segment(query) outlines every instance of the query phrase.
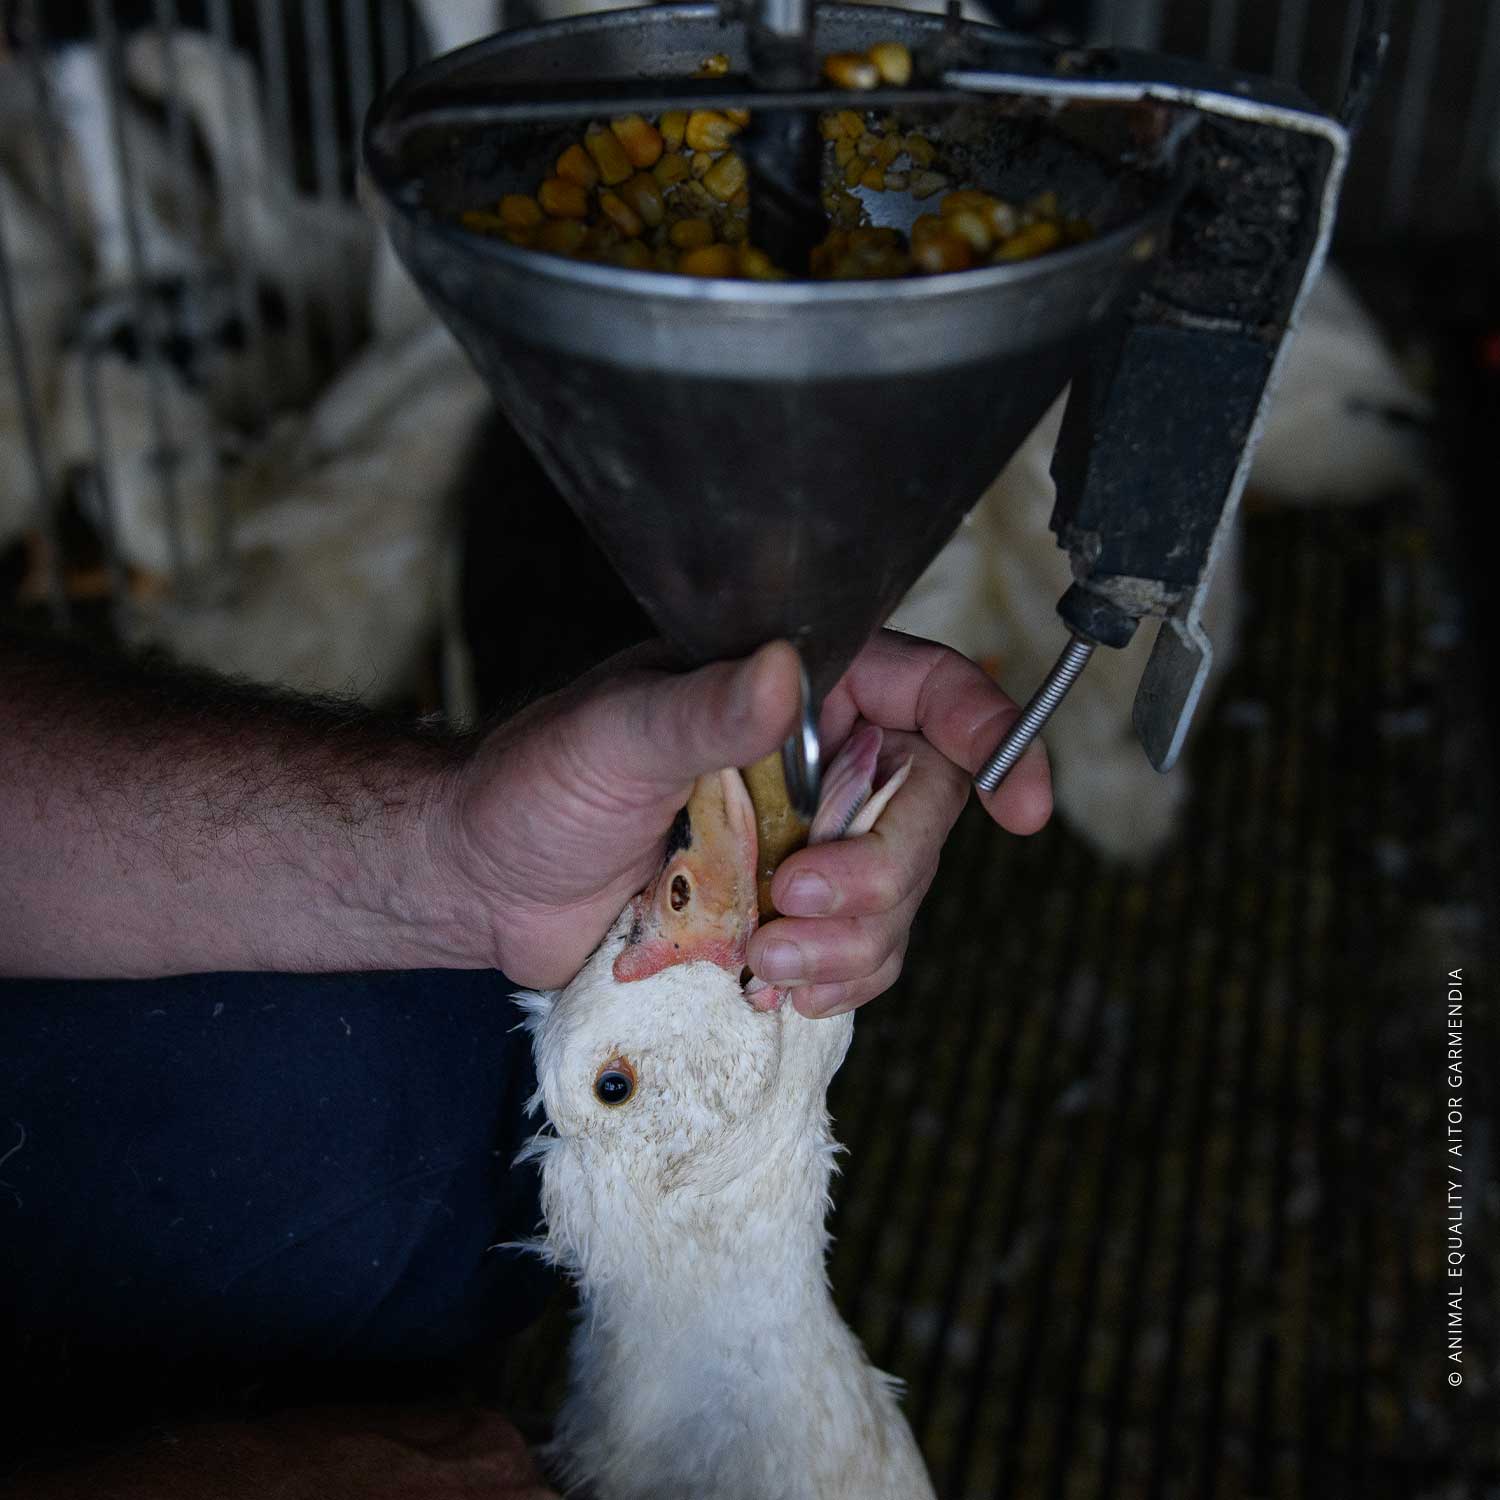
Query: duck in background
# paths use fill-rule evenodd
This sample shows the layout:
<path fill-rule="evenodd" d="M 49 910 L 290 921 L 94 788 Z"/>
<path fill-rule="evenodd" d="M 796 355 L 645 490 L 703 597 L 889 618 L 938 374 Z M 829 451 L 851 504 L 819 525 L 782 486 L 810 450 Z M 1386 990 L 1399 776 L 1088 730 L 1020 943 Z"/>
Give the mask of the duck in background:
<path fill-rule="evenodd" d="M 1338 273 L 1329 268 L 1308 298 L 1255 458 L 1247 492 L 1270 504 L 1350 503 L 1373 499 L 1421 480 L 1424 465 L 1420 429 L 1430 409 L 1401 371 L 1371 316 Z M 984 664 L 1022 702 L 1050 670 L 1066 637 L 1055 606 L 1073 576 L 1049 526 L 1056 491 L 1049 469 L 1066 398 L 1060 398 L 903 601 L 889 622 L 895 628 L 945 642 Z M 1143 864 L 1161 852 L 1175 832 L 1190 786 L 1186 764 L 1163 776 L 1149 765 L 1132 728 L 1132 705 L 1156 632 L 1142 629 L 1124 651 L 1099 650 L 1053 717 L 1047 735 L 1058 815 L 1103 857 Z M 1235 658 L 1242 609 L 1239 522 L 1223 547 L 1202 620 L 1215 649 L 1210 696 Z"/>
<path fill-rule="evenodd" d="M 173 32 L 171 63 L 183 112 L 203 143 L 205 166 L 188 194 L 136 195 L 152 246 L 145 286 L 115 287 L 118 223 L 127 190 L 107 128 L 103 83 L 93 46 L 80 43 L 61 49 L 52 68 L 70 87 L 69 136 L 92 184 L 94 251 L 105 286 L 76 317 L 61 373 L 52 444 L 65 471 L 92 471 L 92 513 L 126 565 L 163 578 L 179 563 L 191 573 L 218 557 L 246 490 L 245 478 L 227 472 L 254 450 L 270 414 L 303 406 L 330 377 L 339 354 L 330 334 L 369 264 L 373 231 L 355 207 L 303 196 L 271 153 L 255 75 L 250 61 L 201 32 Z M 126 77 L 141 96 L 162 102 L 169 76 L 166 49 L 158 32 L 142 29 L 125 44 Z M 98 387 L 106 432 L 98 449 L 88 396 L 91 379 Z M 202 204 L 218 204 L 217 216 L 168 220 L 164 216 Z M 109 504 L 108 526 L 98 509 Z"/>
<path fill-rule="evenodd" d="M 414 692 L 437 633 L 443 605 L 445 566 L 453 529 L 450 496 L 456 473 L 490 398 L 446 330 L 434 327 L 368 346 L 344 371 L 306 417 L 284 417 L 267 441 L 230 473 L 230 503 L 235 514 L 229 591 L 219 599 L 169 598 L 136 610 L 134 640 L 163 647 L 182 660 L 261 682 L 382 701 Z"/>

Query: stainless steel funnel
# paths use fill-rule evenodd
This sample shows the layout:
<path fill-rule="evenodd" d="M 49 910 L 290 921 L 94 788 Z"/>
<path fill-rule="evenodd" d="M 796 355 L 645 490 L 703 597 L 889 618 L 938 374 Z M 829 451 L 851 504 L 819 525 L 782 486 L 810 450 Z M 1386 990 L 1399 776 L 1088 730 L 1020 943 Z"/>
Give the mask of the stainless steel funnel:
<path fill-rule="evenodd" d="M 934 118 L 964 140 L 976 180 L 1017 199 L 1051 186 L 1101 230 L 1094 239 L 1031 262 L 898 282 L 770 283 L 705 280 L 618 269 L 530 253 L 458 228 L 458 211 L 533 187 L 582 122 L 462 126 L 461 110 L 421 128 L 414 117 L 446 101 L 577 95 L 602 84 L 685 79 L 707 53 L 726 52 L 737 71 L 747 68 L 745 27 L 706 5 L 614 12 L 499 36 L 410 74 L 377 106 L 367 133 L 367 160 L 397 252 L 487 379 L 503 407 L 662 631 L 690 663 L 743 654 L 775 636 L 793 640 L 804 654 L 815 699 L 823 696 L 932 558 L 1140 285 L 1164 239 L 1174 185 L 1128 165 L 1129 133 L 1108 107 L 1074 117 L 957 101 Z M 1007 33 L 899 11 L 838 5 L 817 12 L 817 48 L 825 52 L 905 39 L 915 51 L 958 44 L 975 66 L 1000 65 L 1023 45 Z M 868 199 L 877 222 L 906 222 L 923 207 L 887 194 Z"/>

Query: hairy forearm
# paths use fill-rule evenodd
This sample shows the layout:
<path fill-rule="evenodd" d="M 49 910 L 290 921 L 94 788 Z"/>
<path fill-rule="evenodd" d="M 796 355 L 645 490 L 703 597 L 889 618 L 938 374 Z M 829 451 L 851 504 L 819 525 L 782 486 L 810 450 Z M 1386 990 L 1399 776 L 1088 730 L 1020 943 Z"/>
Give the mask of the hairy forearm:
<path fill-rule="evenodd" d="M 490 931 L 445 859 L 445 806 L 468 749 L 457 739 L 386 722 L 350 704 L 304 699 L 117 659 L 102 660 L 66 643 L 0 636 L 0 972 L 31 975 L 142 976 L 230 969 L 335 970 L 487 964 Z"/>

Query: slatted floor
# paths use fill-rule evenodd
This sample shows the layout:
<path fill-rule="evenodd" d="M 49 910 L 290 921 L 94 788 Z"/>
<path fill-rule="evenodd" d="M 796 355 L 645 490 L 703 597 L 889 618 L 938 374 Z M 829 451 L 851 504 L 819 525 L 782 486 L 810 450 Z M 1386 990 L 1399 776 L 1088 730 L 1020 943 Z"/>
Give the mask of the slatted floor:
<path fill-rule="evenodd" d="M 849 1154 L 837 1193 L 833 1285 L 877 1363 L 908 1381 L 907 1407 L 942 1497 L 1089 1497 L 1434 1497 L 1497 1494 L 1495 1257 L 1469 1256 L 1465 1389 L 1445 1384 L 1442 1031 L 1447 970 L 1467 969 L 1473 1071 L 1494 1060 L 1494 1012 L 1484 988 L 1492 946 L 1481 853 L 1490 823 L 1478 728 L 1464 691 L 1463 640 L 1422 509 L 1413 501 L 1348 512 L 1263 515 L 1250 527 L 1247 643 L 1191 759 L 1196 790 L 1178 850 L 1144 875 L 1109 871 L 1060 828 L 1025 843 L 1004 838 L 971 812 L 960 825 L 914 941 L 900 990 L 865 1012 L 831 1100 Z M 564 1321 L 556 1316 L 516 1351 L 509 1382 L 520 1406 L 555 1388 Z M 1470 1213 L 1496 1201 L 1490 1126 L 1470 1112 Z"/>

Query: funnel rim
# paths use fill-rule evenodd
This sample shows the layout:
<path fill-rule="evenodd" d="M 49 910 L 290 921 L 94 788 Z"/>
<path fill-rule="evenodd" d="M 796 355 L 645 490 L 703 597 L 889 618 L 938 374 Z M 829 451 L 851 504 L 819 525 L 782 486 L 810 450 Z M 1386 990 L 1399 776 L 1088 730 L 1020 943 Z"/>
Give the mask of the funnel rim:
<path fill-rule="evenodd" d="M 699 276 L 602 264 L 520 247 L 440 219 L 410 205 L 398 206 L 413 225 L 483 259 L 546 279 L 614 293 L 655 294 L 674 301 L 709 301 L 762 307 L 829 306 L 881 301 L 926 301 L 1045 279 L 1096 259 L 1109 264 L 1133 253 L 1132 242 L 1148 241 L 1142 260 L 1155 255 L 1161 246 L 1159 234 L 1166 211 L 1148 210 L 1129 222 L 1096 237 L 1026 260 L 924 276 L 821 281 L 809 278 L 768 281 Z"/>

